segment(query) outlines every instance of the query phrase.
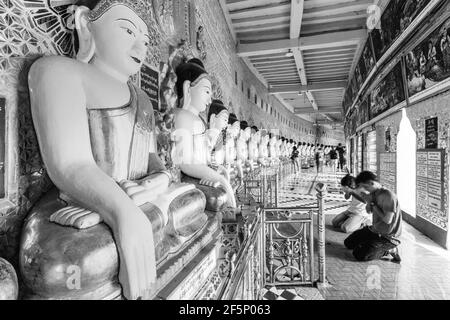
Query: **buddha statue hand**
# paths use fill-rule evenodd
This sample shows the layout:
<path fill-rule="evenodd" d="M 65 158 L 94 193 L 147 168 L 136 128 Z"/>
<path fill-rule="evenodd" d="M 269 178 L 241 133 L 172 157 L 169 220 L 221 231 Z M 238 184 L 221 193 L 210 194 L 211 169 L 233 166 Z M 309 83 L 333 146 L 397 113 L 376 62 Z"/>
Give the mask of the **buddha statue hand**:
<path fill-rule="evenodd" d="M 50 222 L 56 223 L 63 226 L 73 227 L 80 230 L 87 229 L 95 226 L 103 222 L 103 220 L 99 214 L 95 212 L 79 207 L 73 206 L 67 206 L 53 213 L 49 218 Z"/>
<path fill-rule="evenodd" d="M 149 220 L 143 212 L 137 207 L 126 210 L 126 215 L 120 215 L 118 221 L 114 221 L 111 226 L 119 253 L 119 281 L 122 286 L 122 293 L 125 298 L 135 300 L 140 298 L 145 299 L 149 298 L 156 280 L 156 268 L 155 249 L 152 226 Z"/>
<path fill-rule="evenodd" d="M 154 174 L 136 182 L 132 181 L 125 180 L 119 183 L 121 187 L 134 202 L 137 206 L 141 206 L 146 203 L 154 201 L 157 197 L 164 193 L 168 189 L 169 181 L 169 175 L 162 173 L 160 174 Z"/>
<path fill-rule="evenodd" d="M 200 180 L 199 184 L 205 186 L 206 186 L 214 188 L 218 188 L 220 186 L 220 182 L 216 181 L 212 181 L 204 179 Z"/>
<path fill-rule="evenodd" d="M 229 170 L 223 166 L 221 165 L 219 165 L 217 169 L 217 172 L 226 178 L 227 181 L 230 181 L 230 177 Z"/>

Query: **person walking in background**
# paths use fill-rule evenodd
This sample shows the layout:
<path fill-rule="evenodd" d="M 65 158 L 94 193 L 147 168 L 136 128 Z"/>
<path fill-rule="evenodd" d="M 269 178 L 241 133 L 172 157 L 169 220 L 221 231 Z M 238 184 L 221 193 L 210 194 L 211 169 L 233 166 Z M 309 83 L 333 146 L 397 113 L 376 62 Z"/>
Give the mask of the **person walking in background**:
<path fill-rule="evenodd" d="M 337 154 L 338 152 L 339 161 L 338 165 L 338 169 L 342 171 L 344 170 L 346 160 L 345 158 L 345 154 L 346 152 L 345 147 L 343 147 L 341 143 L 339 143 L 337 148 L 336 149 Z"/>
<path fill-rule="evenodd" d="M 364 189 L 357 187 L 355 177 L 348 175 L 341 180 L 342 189 L 345 193 L 345 199 L 353 198 L 350 207 L 345 211 L 337 216 L 332 220 L 332 224 L 335 228 L 339 229 L 345 233 L 352 233 L 370 224 L 370 217 L 366 210 L 366 203 L 364 202 L 363 195 Z"/>
<path fill-rule="evenodd" d="M 335 147 L 332 147 L 329 153 L 330 158 L 330 162 L 333 174 L 334 173 L 336 173 L 337 166 L 338 154 Z"/>
<path fill-rule="evenodd" d="M 323 149 L 320 147 L 319 146 L 315 154 L 316 165 L 317 169 L 317 173 L 323 173 L 323 169 L 324 157 Z"/>
<path fill-rule="evenodd" d="M 369 195 L 365 196 L 367 213 L 372 213 L 372 226 L 368 226 L 351 234 L 343 243 L 348 249 L 353 250 L 354 257 L 359 261 L 369 261 L 389 257 L 395 262 L 400 262 L 401 260 L 398 250 L 398 247 L 401 243 L 399 239 L 402 231 L 402 215 L 397 196 L 392 192 L 383 187 L 374 173 L 366 171 L 358 175 L 356 179 L 357 187 L 367 191 Z"/>
<path fill-rule="evenodd" d="M 297 174 L 299 170 L 299 164 L 298 160 L 299 156 L 299 152 L 296 145 L 295 147 L 294 145 L 291 155 L 291 160 L 293 164 L 294 168 L 294 174 Z"/>

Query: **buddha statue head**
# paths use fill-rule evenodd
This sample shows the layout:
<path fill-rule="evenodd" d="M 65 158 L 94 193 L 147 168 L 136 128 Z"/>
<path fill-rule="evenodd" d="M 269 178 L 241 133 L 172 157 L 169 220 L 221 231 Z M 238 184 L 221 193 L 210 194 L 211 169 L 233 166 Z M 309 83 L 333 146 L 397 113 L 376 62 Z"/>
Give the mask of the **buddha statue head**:
<path fill-rule="evenodd" d="M 250 139 L 251 135 L 251 127 L 249 126 L 247 121 L 241 121 L 240 123 L 241 137 L 246 141 L 248 141 Z"/>
<path fill-rule="evenodd" d="M 206 110 L 206 108 L 212 103 L 212 86 L 210 78 L 201 60 L 194 58 L 187 62 L 180 64 L 176 70 L 177 80 L 175 85 L 179 101 L 179 107 L 197 114 Z"/>
<path fill-rule="evenodd" d="M 219 131 L 223 130 L 227 127 L 229 118 L 229 112 L 227 108 L 226 108 L 221 100 L 213 100 L 209 109 L 208 114 L 209 128 L 211 129 L 215 129 Z"/>
<path fill-rule="evenodd" d="M 253 126 L 251 128 L 251 137 L 253 142 L 259 143 L 261 139 L 261 133 L 258 128 L 259 127 Z"/>
<path fill-rule="evenodd" d="M 157 26 L 152 1 L 136 0 L 79 0 L 77 4 L 74 21 L 76 29 L 77 60 L 95 65 L 102 71 L 114 77 L 128 81 L 129 77 L 137 73 L 145 60 L 150 39 L 149 29 Z"/>
<path fill-rule="evenodd" d="M 270 143 L 273 145 L 275 145 L 277 141 L 277 135 L 275 134 L 270 134 Z"/>
<path fill-rule="evenodd" d="M 237 117 L 234 113 L 231 113 L 229 117 L 227 130 L 231 136 L 231 137 L 235 138 L 239 135 L 240 131 L 240 122 Z"/>

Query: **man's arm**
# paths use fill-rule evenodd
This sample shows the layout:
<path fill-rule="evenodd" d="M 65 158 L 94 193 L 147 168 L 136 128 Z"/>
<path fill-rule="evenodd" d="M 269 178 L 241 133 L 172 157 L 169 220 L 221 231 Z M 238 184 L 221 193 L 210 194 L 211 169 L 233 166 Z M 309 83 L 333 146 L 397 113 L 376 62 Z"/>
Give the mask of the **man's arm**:
<path fill-rule="evenodd" d="M 390 191 L 384 190 L 376 197 L 375 202 L 372 208 L 374 213 L 381 217 L 383 221 L 387 224 L 391 224 L 395 216 L 396 206 L 396 200 L 393 194 Z"/>

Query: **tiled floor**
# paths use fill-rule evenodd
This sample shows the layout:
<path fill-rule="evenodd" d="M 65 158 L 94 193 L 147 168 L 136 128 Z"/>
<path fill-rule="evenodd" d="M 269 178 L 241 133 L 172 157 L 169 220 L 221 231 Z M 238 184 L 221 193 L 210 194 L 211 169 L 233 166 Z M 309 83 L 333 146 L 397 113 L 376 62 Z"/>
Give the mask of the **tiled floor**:
<path fill-rule="evenodd" d="M 284 289 L 272 287 L 270 288 L 263 289 L 262 296 L 263 294 L 263 300 L 325 300 L 321 294 L 318 289 L 312 288 L 303 287 L 291 288 L 284 288 Z"/>
<path fill-rule="evenodd" d="M 337 214 L 343 211 L 348 204 L 338 192 L 326 196 L 325 200 L 326 204 L 326 269 L 329 286 L 321 289 L 322 295 L 327 299 L 335 300 L 342 299 L 368 299 L 372 300 L 387 299 L 391 300 L 398 299 L 450 299 L 450 252 L 437 245 L 432 241 L 409 225 L 405 223 L 401 240 L 400 253 L 402 260 L 401 264 L 388 261 L 378 261 L 362 263 L 355 260 L 351 252 L 344 247 L 343 242 L 347 235 L 334 230 L 331 226 L 331 220 Z M 280 197 L 281 204 L 287 206 L 308 204 L 316 201 L 313 185 L 319 181 L 328 182 L 337 182 L 343 174 L 336 177 L 326 174 L 317 176 L 309 173 L 286 179 L 282 185 Z"/>

